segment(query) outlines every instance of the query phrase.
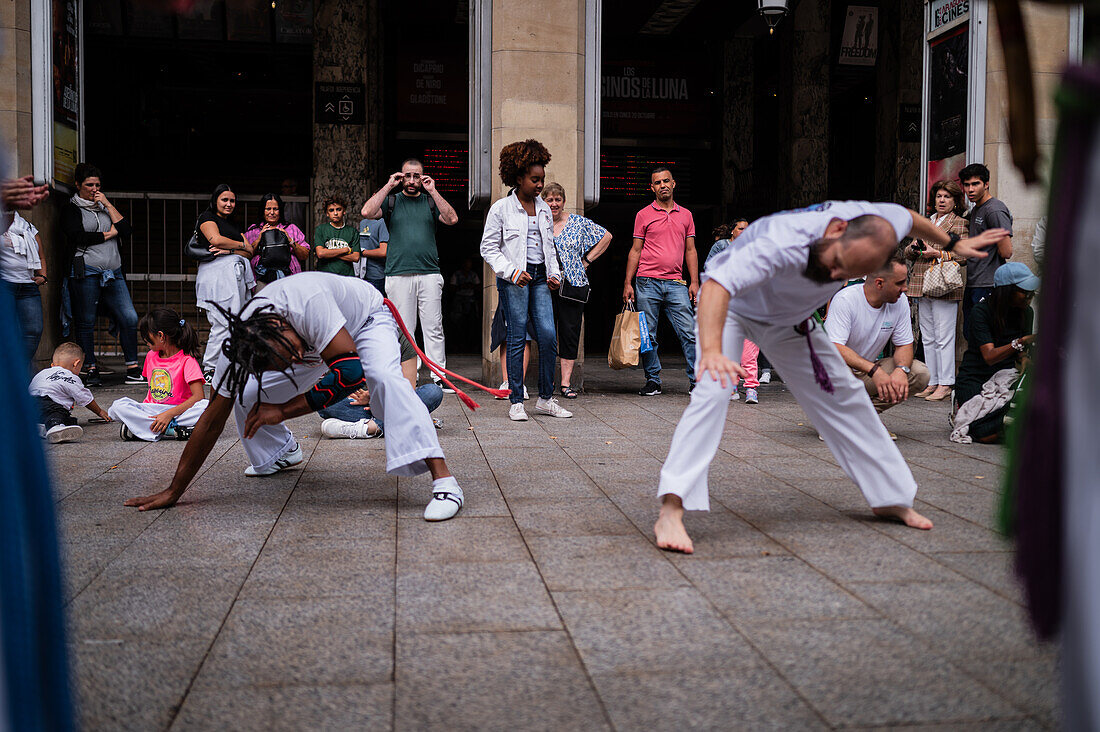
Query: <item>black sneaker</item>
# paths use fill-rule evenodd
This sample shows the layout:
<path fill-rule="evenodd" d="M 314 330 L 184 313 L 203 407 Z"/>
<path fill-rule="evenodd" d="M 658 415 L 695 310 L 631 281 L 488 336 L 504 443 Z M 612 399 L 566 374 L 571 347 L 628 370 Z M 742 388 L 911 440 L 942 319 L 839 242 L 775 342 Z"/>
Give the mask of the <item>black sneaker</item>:
<path fill-rule="evenodd" d="M 97 387 L 102 386 L 102 380 L 99 369 L 93 366 L 87 370 L 83 378 L 86 387 Z"/>
<path fill-rule="evenodd" d="M 181 427 L 177 425 L 175 429 L 175 439 L 178 441 L 188 441 L 191 435 L 194 429 L 190 428 Z"/>
<path fill-rule="evenodd" d="M 130 429 L 124 423 L 120 425 L 120 438 L 124 441 L 137 441 L 140 439 L 135 435 L 134 435 Z"/>
<path fill-rule="evenodd" d="M 125 384 L 145 384 L 146 382 L 143 376 L 141 367 L 135 365 L 126 369 Z"/>
<path fill-rule="evenodd" d="M 648 380 L 642 390 L 638 392 L 640 395 L 647 396 L 658 395 L 662 394 L 662 391 L 660 383 L 653 380 Z"/>

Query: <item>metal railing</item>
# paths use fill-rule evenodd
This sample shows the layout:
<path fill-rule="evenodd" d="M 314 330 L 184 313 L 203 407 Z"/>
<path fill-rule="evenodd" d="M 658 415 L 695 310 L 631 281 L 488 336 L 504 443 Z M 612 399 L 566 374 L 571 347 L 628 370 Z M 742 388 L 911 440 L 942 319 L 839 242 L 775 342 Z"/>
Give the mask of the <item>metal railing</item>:
<path fill-rule="evenodd" d="M 139 316 L 156 307 L 171 307 L 199 331 L 200 338 L 205 341 L 209 328 L 205 316 L 196 308 L 195 287 L 197 264 L 184 255 L 184 246 L 193 233 L 196 220 L 209 203 L 209 194 L 196 194 L 111 192 L 107 196 L 131 224 L 133 231 L 130 239 L 120 246 L 122 264 L 134 306 Z M 107 318 L 99 317 L 95 333 L 95 352 L 100 355 L 121 355 L 120 343 L 109 332 Z M 259 220 L 258 201 L 240 198 L 233 219 L 244 229 Z M 284 196 L 284 204 L 304 204 L 303 221 L 295 221 L 304 232 L 310 232 L 311 216 L 308 196 Z"/>

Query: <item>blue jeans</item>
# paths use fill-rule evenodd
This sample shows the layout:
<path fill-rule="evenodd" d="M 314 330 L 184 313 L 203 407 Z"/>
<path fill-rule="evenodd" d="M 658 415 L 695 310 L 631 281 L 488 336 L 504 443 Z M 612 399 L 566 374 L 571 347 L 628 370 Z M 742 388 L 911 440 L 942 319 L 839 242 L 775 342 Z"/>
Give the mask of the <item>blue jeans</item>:
<path fill-rule="evenodd" d="M 974 306 L 993 292 L 994 287 L 975 287 L 967 286 L 964 291 L 962 303 L 963 321 L 963 335 L 969 342 L 970 336 L 970 328 L 971 312 Z"/>
<path fill-rule="evenodd" d="M 695 382 L 695 319 L 690 300 L 687 286 L 678 281 L 644 277 L 637 277 L 634 285 L 636 302 L 638 310 L 645 313 L 653 345 L 653 350 L 640 355 L 647 381 L 654 381 L 660 384 L 661 366 L 658 355 L 657 330 L 658 318 L 662 308 L 678 336 L 687 363 L 686 372 L 691 383 Z"/>
<path fill-rule="evenodd" d="M 360 406 L 352 405 L 346 397 L 335 404 L 319 411 L 319 415 L 323 418 L 333 418 L 348 422 L 357 422 L 364 419 L 374 419 L 378 426 L 384 430 L 384 425 L 383 421 L 373 416 L 369 408 Z M 417 387 L 415 391 L 418 398 L 423 402 L 430 413 L 439 407 L 443 398 L 443 390 L 438 384 L 430 383 Z"/>
<path fill-rule="evenodd" d="M 12 283 L 4 281 L 4 284 L 14 297 L 16 305 L 16 313 L 25 346 L 28 361 L 32 360 L 37 349 L 43 329 L 44 321 L 43 317 L 41 296 L 38 286 L 33 283 Z"/>
<path fill-rule="evenodd" d="M 113 271 L 103 271 L 86 265 L 84 279 L 69 279 L 77 342 L 84 349 L 86 366 L 95 366 L 94 342 L 93 337 L 98 304 L 101 297 L 118 327 L 120 341 L 127 366 L 138 364 L 137 331 L 138 316 L 132 302 L 121 268 Z"/>
<path fill-rule="evenodd" d="M 557 342 L 551 293 L 547 286 L 546 268 L 544 264 L 528 264 L 527 271 L 533 279 L 522 287 L 497 277 L 497 285 L 501 306 L 505 312 L 508 378 L 511 404 L 521 403 L 523 399 L 523 354 L 527 336 L 528 318 L 533 326 L 538 347 L 538 389 L 540 398 L 549 399 L 553 396 L 554 378 L 557 356 Z"/>

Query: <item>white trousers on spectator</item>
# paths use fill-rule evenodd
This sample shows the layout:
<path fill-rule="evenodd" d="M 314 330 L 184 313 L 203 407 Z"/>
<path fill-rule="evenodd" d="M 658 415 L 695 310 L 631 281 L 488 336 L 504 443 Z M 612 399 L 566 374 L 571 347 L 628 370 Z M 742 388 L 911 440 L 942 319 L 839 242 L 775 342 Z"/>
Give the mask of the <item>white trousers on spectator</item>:
<path fill-rule="evenodd" d="M 385 423 L 387 472 L 410 477 L 427 471 L 426 459 L 443 457 L 434 426 L 425 406 L 401 372 L 396 322 L 388 311 L 381 307 L 353 336 L 363 368 L 367 387 L 371 392 L 371 411 Z M 253 466 L 261 471 L 295 448 L 296 441 L 285 424 L 265 425 L 250 439 L 244 439 L 243 432 L 248 414 L 257 401 L 268 403 L 283 403 L 309 390 L 329 369 L 323 362 L 317 365 L 296 364 L 286 372 L 264 372 L 262 380 L 262 398 L 257 380 L 251 376 L 244 389 L 243 400 L 234 400 L 234 414 L 243 446 Z"/>
<path fill-rule="evenodd" d="M 229 336 L 228 323 L 224 316 L 217 309 L 210 308 L 205 311 L 210 327 L 202 362 L 204 372 L 215 369 L 221 350 L 222 345 Z"/>
<path fill-rule="evenodd" d="M 806 337 L 790 326 L 773 326 L 728 313 L 723 333 L 722 352 L 735 363 L 740 360 L 745 338 L 757 344 L 765 353 L 848 476 L 856 483 L 871 506 L 911 506 L 917 487 L 908 466 L 880 420 L 862 383 L 858 381 L 818 324 L 810 333 L 816 353 L 825 367 L 834 388 L 834 394 L 825 393 L 815 381 Z M 658 495 L 674 494 L 680 497 L 686 510 L 709 510 L 708 470 L 722 437 L 732 386 L 728 380 L 725 388 L 708 373 L 697 373 L 695 388 L 675 430 L 670 450 L 661 472 Z"/>
<path fill-rule="evenodd" d="M 925 353 L 925 361 L 930 373 L 930 384 L 952 386 L 955 382 L 955 349 L 958 302 L 926 297 L 920 297 L 918 301 L 918 320 Z"/>
<path fill-rule="evenodd" d="M 446 367 L 446 360 L 442 313 L 442 296 L 444 280 L 441 274 L 386 276 L 386 295 L 395 305 L 410 334 L 415 334 L 418 317 L 422 332 L 424 354 L 441 366 Z"/>
<path fill-rule="evenodd" d="M 112 420 L 124 423 L 137 438 L 147 441 L 158 441 L 164 434 L 151 431 L 153 417 L 173 407 L 172 405 L 138 402 L 126 396 L 114 401 L 107 411 Z M 177 425 L 187 428 L 193 428 L 209 403 L 204 398 L 175 418 Z"/>

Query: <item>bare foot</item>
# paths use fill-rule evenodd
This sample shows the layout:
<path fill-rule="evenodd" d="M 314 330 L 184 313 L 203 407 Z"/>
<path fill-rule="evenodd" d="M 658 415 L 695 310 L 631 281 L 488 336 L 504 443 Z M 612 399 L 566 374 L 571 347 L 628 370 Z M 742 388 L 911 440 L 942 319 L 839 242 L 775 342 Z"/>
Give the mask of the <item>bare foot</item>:
<path fill-rule="evenodd" d="M 683 522 L 684 511 L 680 498 L 674 495 L 667 494 L 663 497 L 659 517 L 654 528 L 658 548 L 688 554 L 693 554 L 693 544 L 685 529 Z"/>
<path fill-rule="evenodd" d="M 910 527 L 922 530 L 928 530 L 933 528 L 933 522 L 911 508 L 900 506 L 887 506 L 872 509 L 874 515 L 881 517 L 895 519 Z"/>

